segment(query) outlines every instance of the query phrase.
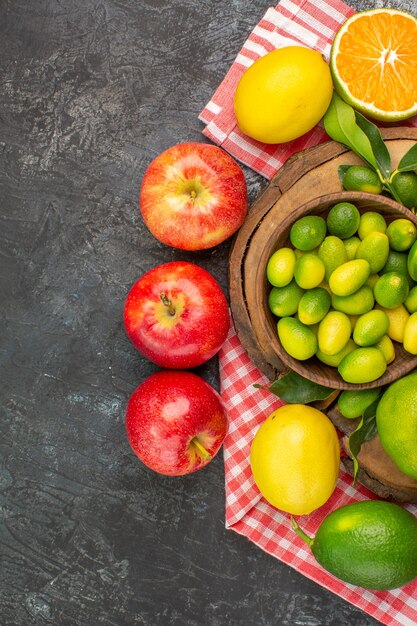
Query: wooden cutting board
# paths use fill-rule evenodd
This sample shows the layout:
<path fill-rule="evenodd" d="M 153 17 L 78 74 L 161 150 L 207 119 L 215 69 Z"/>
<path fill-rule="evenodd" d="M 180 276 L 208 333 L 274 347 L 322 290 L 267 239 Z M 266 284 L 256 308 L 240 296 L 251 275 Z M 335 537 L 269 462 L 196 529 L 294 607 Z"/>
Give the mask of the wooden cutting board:
<path fill-rule="evenodd" d="M 277 173 L 254 203 L 245 222 L 239 231 L 232 246 L 229 261 L 229 288 L 231 309 L 236 331 L 243 346 L 256 366 L 272 381 L 285 371 L 285 367 L 272 350 L 257 333 L 252 323 L 247 302 L 247 286 L 250 282 L 256 253 L 256 236 L 258 228 L 264 219 L 273 219 L 275 227 L 298 206 L 316 197 L 342 191 L 337 173 L 340 164 L 363 164 L 360 158 L 339 143 L 330 141 L 300 152 L 292 156 Z M 360 459 L 360 482 L 382 497 L 403 502 L 417 502 L 417 480 L 410 479 L 400 472 L 385 453 L 376 438 L 362 447 Z M 381 130 L 391 155 L 394 168 L 402 156 L 417 142 L 417 128 L 391 127 Z M 345 435 L 349 434 L 353 426 L 351 420 L 344 420 L 334 404 L 326 410 L 330 418 Z M 348 472 L 352 472 L 352 463 L 347 456 L 343 462 Z M 346 437 L 342 442 L 346 449 Z"/>

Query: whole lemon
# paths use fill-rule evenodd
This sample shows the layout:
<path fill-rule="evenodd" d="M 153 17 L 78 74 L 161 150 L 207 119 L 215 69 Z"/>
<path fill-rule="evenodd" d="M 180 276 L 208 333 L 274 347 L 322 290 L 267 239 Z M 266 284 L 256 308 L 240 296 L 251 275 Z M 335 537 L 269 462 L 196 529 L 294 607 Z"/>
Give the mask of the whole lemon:
<path fill-rule="evenodd" d="M 321 119 L 329 106 L 333 91 L 333 85 L 329 67 L 320 53 L 309 48 L 297 46 L 288 46 L 268 53 L 254 62 L 243 74 L 237 86 L 234 98 L 234 107 L 238 125 L 241 131 L 253 139 L 269 144 L 282 143 L 298 138 L 313 128 Z"/>
<path fill-rule="evenodd" d="M 334 491 L 339 471 L 340 451 L 337 434 L 333 425 L 324 413 L 312 407 L 299 404 L 287 404 L 274 411 L 262 424 L 256 434 L 251 447 L 250 460 L 254 479 L 261 493 L 270 504 L 283 511 L 296 515 L 308 514 L 323 505 Z"/>

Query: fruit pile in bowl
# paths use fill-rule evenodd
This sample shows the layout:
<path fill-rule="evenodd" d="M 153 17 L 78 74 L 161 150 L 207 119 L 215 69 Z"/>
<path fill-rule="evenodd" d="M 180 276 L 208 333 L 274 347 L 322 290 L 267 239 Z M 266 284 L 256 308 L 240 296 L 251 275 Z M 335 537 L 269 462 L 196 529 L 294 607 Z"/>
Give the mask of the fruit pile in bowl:
<path fill-rule="evenodd" d="M 271 345 L 283 363 L 306 378 L 336 389 L 372 387 L 391 382 L 417 366 L 417 217 L 392 199 L 359 192 L 342 192 L 317 198 L 300 207 L 281 223 L 280 232 L 270 233 L 261 262 L 264 266 L 265 278 L 259 294 Z"/>

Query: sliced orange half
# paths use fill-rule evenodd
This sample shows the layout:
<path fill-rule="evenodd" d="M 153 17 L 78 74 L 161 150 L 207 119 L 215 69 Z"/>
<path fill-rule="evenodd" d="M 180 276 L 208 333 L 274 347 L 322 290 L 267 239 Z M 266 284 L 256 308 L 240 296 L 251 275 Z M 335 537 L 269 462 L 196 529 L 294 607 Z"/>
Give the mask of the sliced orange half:
<path fill-rule="evenodd" d="M 385 121 L 396 121 L 408 118 L 417 113 L 417 18 L 405 12 L 383 8 L 356 13 L 345 22 L 336 35 L 331 49 L 330 66 L 336 91 L 349 104 L 366 115 Z"/>

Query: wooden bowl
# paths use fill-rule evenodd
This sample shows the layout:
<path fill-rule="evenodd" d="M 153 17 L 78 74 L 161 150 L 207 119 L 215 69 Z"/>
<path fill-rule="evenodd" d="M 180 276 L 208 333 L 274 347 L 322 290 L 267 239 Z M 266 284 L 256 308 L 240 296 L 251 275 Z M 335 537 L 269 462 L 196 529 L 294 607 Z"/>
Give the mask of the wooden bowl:
<path fill-rule="evenodd" d="M 292 224 L 301 217 L 308 215 L 318 215 L 326 218 L 329 209 L 340 201 L 352 202 L 361 213 L 368 211 L 376 211 L 383 215 L 387 223 L 399 218 L 407 217 L 417 226 L 417 217 L 404 207 L 395 201 L 383 196 L 359 192 L 339 192 L 318 197 L 300 206 L 280 222 L 279 227 L 267 230 L 264 234 L 263 247 L 260 258 L 254 259 L 247 258 L 246 262 L 256 262 L 255 283 L 252 292 L 254 300 L 247 303 L 255 327 L 262 330 L 262 342 L 270 346 L 272 350 L 284 364 L 304 377 L 320 384 L 336 389 L 359 389 L 372 388 L 390 383 L 417 367 L 417 357 L 406 352 L 400 343 L 394 342 L 396 358 L 387 368 L 383 376 L 369 383 L 355 384 L 345 382 L 335 367 L 328 366 L 314 357 L 304 361 L 296 360 L 284 350 L 279 340 L 276 329 L 277 319 L 271 312 L 268 305 L 268 298 L 271 287 L 266 278 L 266 268 L 268 260 L 274 251 L 285 246 L 293 247 L 289 239 L 289 234 Z"/>

